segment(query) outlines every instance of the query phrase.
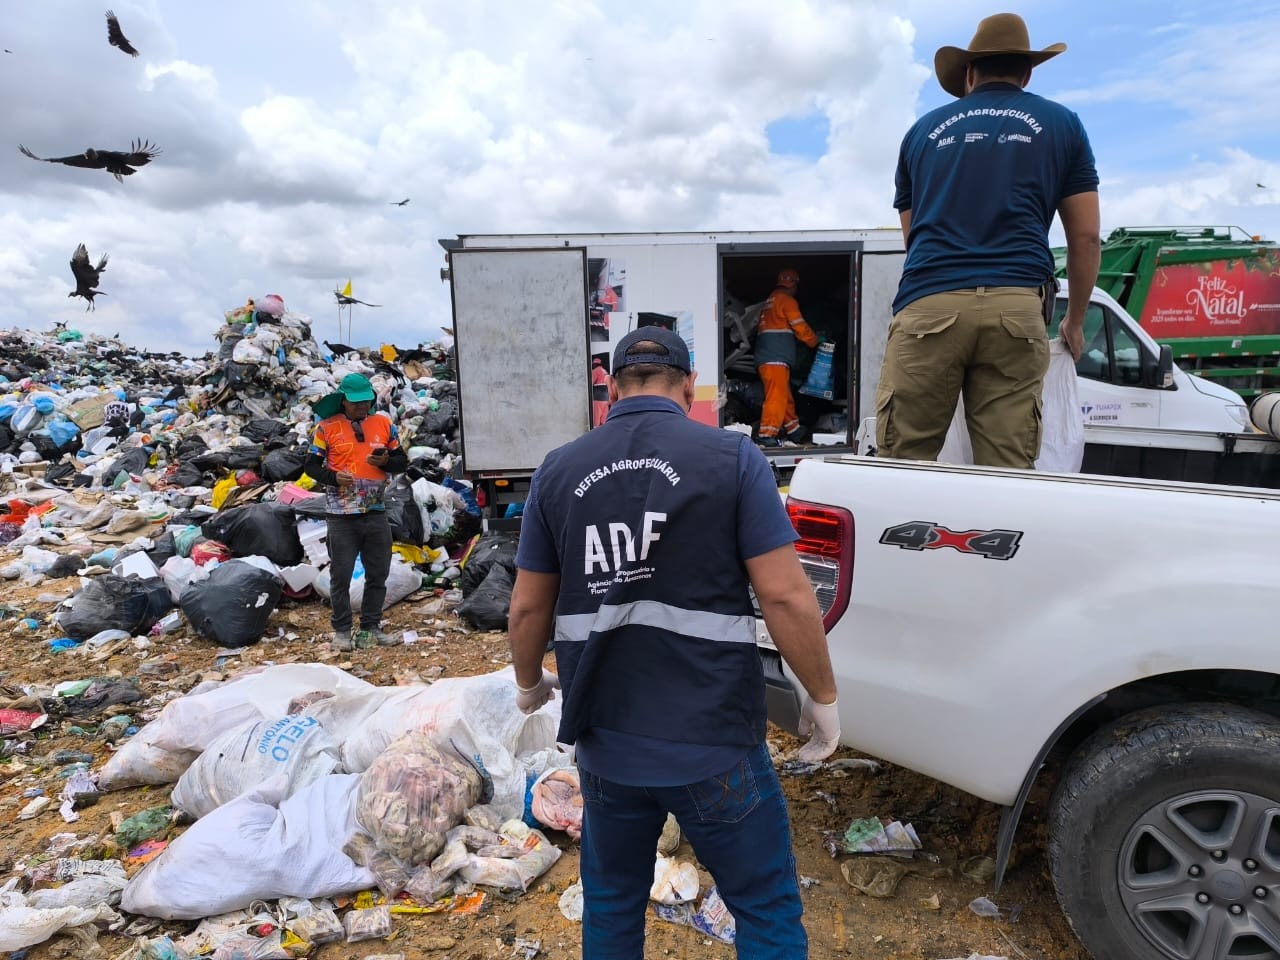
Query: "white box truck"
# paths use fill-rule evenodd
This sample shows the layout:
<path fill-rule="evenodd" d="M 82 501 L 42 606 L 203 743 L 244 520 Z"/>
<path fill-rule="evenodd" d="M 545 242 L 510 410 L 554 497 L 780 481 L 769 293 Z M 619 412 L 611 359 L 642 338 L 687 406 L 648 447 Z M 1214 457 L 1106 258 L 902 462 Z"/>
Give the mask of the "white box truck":
<path fill-rule="evenodd" d="M 594 427 L 607 412 L 607 381 L 614 345 L 629 331 L 652 323 L 676 330 L 688 343 L 698 377 L 692 417 L 708 424 L 746 430 L 758 419 L 763 396 L 751 351 L 752 309 L 772 293 L 778 273 L 787 267 L 800 273 L 799 303 L 808 323 L 834 345 L 835 384 L 830 398 L 803 395 L 797 388 L 809 369 L 804 348 L 792 380 L 801 422 L 813 435 L 813 442 L 766 451 L 777 469 L 788 470 L 805 457 L 854 451 L 859 421 L 874 414 L 874 397 L 905 251 L 898 227 L 846 230 L 466 235 L 440 240 L 449 264 L 441 276 L 450 281 L 457 359 L 463 467 L 499 518 L 502 505 L 522 500 L 527 481 L 547 452 Z M 1231 435 L 1244 428 L 1244 402 L 1224 388 L 1192 383 L 1112 299 L 1095 290 L 1089 351 L 1081 360 L 1079 390 L 1087 421 L 1122 427 L 1176 429 Z"/>

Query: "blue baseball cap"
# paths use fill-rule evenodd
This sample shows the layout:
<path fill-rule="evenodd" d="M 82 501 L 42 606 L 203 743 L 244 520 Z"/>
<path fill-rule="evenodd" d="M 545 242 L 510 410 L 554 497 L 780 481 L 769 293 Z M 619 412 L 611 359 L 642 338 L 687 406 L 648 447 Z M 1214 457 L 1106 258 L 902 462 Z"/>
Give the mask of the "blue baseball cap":
<path fill-rule="evenodd" d="M 645 326 L 629 333 L 617 344 L 613 359 L 613 372 L 615 376 L 620 369 L 630 365 L 649 364 L 675 367 L 687 374 L 692 372 L 688 347 L 683 339 L 675 332 L 659 326 Z M 644 342 L 652 342 L 662 349 L 628 353 L 635 345 Z"/>

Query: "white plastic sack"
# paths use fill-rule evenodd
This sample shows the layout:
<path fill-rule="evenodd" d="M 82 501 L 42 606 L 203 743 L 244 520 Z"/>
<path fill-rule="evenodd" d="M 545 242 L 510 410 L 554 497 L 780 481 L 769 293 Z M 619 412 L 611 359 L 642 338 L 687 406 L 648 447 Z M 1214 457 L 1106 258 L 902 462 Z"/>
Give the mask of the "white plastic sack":
<path fill-rule="evenodd" d="M 1036 470 L 1063 473 L 1078 473 L 1081 468 L 1085 446 L 1083 415 L 1078 396 L 1075 363 L 1061 339 L 1056 338 L 1049 344 L 1050 359 L 1042 390 L 1043 431 L 1040 455 L 1035 464 Z"/>
<path fill-rule="evenodd" d="M 212 566 L 200 566 L 188 557 L 173 556 L 169 558 L 161 567 L 159 572 L 164 581 L 173 602 L 177 604 L 183 590 L 188 584 L 207 577 L 212 570 Z"/>
<path fill-rule="evenodd" d="M 313 715 L 299 714 L 272 721 L 251 721 L 223 734 L 212 742 L 182 775 L 171 795 L 172 804 L 195 818 L 203 817 L 255 786 L 282 775 L 285 781 L 284 796 L 290 796 L 302 787 L 333 772 L 339 761 L 337 746 Z"/>
<path fill-rule="evenodd" d="M 69 906 L 41 909 L 30 906 L 24 896 L 15 890 L 19 878 L 13 878 L 0 889 L 0 951 L 18 951 L 43 942 L 64 929 L 102 920 L 113 921 L 119 916 L 103 902 L 91 907 Z"/>
<path fill-rule="evenodd" d="M 366 695 L 378 688 L 337 668 L 321 664 L 281 664 L 220 683 L 201 684 L 185 696 L 169 703 L 158 717 L 129 739 L 103 768 L 99 782 L 100 790 L 113 790 L 135 785 L 173 783 L 217 735 L 251 721 L 285 715 L 293 698 L 317 691 L 348 695 Z"/>
<path fill-rule="evenodd" d="M 235 363 L 258 365 L 268 362 L 271 357 L 260 345 L 253 340 L 247 338 L 238 342 L 234 348 L 232 358 Z"/>
<path fill-rule="evenodd" d="M 122 897 L 123 911 L 166 919 L 198 919 L 245 908 L 255 900 L 273 900 L 283 897 L 330 897 L 370 888 L 375 881 L 372 872 L 354 863 L 341 849 L 356 831 L 355 796 L 360 776 L 331 774 L 284 798 L 287 782 L 281 777 L 268 781 L 199 820 L 131 880 Z"/>
<path fill-rule="evenodd" d="M 410 564 L 393 555 L 386 583 L 386 595 L 383 606 L 384 611 L 419 589 L 422 582 L 422 574 Z M 352 579 L 349 589 L 350 601 L 353 610 L 359 610 L 362 602 L 365 582 L 364 575 Z M 326 600 L 331 597 L 330 568 L 326 568 L 315 577 L 314 584 L 317 593 Z"/>
<path fill-rule="evenodd" d="M 27 906 L 42 910 L 69 907 L 94 908 L 100 903 L 118 904 L 121 892 L 128 883 L 122 867 L 119 873 L 84 876 L 54 888 L 34 890 L 27 894 Z"/>

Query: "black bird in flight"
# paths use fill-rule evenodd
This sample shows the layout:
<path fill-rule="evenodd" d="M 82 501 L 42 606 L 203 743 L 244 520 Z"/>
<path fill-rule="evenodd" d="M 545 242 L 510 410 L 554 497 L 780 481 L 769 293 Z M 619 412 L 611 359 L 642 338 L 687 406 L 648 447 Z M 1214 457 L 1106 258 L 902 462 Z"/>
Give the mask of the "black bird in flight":
<path fill-rule="evenodd" d="M 132 175 L 140 167 L 148 163 L 161 152 L 158 148 L 146 141 L 135 140 L 128 151 L 113 151 L 88 148 L 81 154 L 56 158 L 46 158 L 37 156 L 20 143 L 20 152 L 31 159 L 71 166 L 94 169 L 104 169 L 111 173 L 119 182 L 123 182 L 123 176 Z"/>
<path fill-rule="evenodd" d="M 402 200 L 397 202 L 389 202 L 389 205 L 394 205 L 402 207 L 410 203 L 410 198 L 406 198 Z"/>
<path fill-rule="evenodd" d="M 118 19 L 112 10 L 106 10 L 106 16 L 108 27 L 108 35 L 109 43 L 132 57 L 139 57 L 139 51 L 133 47 L 122 31 Z"/>
<path fill-rule="evenodd" d="M 70 266 L 76 281 L 76 288 L 68 297 L 81 296 L 89 302 L 86 311 L 95 309 L 94 297 L 107 294 L 93 288 L 97 287 L 101 273 L 105 271 L 109 255 L 103 255 L 95 268 L 91 263 L 85 244 L 80 243 L 73 255 Z"/>
<path fill-rule="evenodd" d="M 335 289 L 334 294 L 339 305 L 344 305 L 359 304 L 374 307 L 381 307 L 381 305 L 369 303 L 344 294 L 340 290 Z"/>

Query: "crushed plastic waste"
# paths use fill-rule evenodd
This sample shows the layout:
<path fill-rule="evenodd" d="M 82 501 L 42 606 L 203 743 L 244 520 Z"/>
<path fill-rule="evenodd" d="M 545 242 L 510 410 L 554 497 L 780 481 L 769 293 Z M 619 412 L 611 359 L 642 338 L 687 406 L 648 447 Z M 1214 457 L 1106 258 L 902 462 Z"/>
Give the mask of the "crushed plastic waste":
<path fill-rule="evenodd" d="M 921 842 L 912 825 L 893 820 L 886 822 L 877 817 L 853 820 L 843 833 L 829 832 L 824 837 L 824 845 L 833 858 L 842 853 L 857 854 L 887 854 L 892 856 L 909 858 L 921 848 Z"/>

